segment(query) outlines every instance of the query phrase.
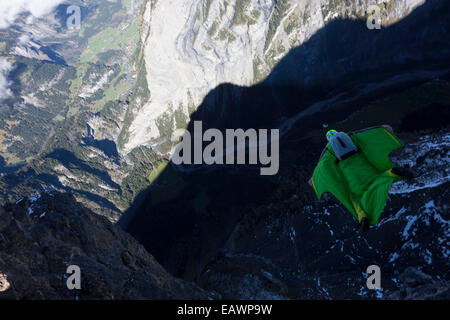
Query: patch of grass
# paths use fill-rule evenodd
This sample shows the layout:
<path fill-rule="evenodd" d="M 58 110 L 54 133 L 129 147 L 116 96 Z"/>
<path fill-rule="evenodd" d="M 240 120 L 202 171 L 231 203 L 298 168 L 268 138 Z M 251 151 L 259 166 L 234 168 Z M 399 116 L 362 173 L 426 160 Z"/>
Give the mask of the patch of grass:
<path fill-rule="evenodd" d="M 299 15 L 295 14 L 291 14 L 286 20 L 283 25 L 285 32 L 288 35 L 292 33 L 295 29 L 299 27 L 301 22 L 299 18 Z"/>
<path fill-rule="evenodd" d="M 246 11 L 251 2 L 251 0 L 236 0 L 235 11 L 234 15 L 231 22 L 231 26 L 246 24 L 250 18 L 246 15 Z"/>
<path fill-rule="evenodd" d="M 0 129 L 0 155 L 5 161 L 6 165 L 11 166 L 15 165 L 21 162 L 23 161 L 13 153 L 7 152 L 5 146 L 4 148 L 5 140 L 10 140 L 10 135 L 5 131 Z"/>
<path fill-rule="evenodd" d="M 80 30 L 78 35 L 79 35 L 80 38 L 83 38 L 85 35 L 87 29 L 91 27 L 91 24 L 89 23 L 83 23 L 81 26 Z"/>
<path fill-rule="evenodd" d="M 253 71 L 254 81 L 255 83 L 259 82 L 265 78 L 266 74 L 266 73 L 264 70 L 263 64 L 260 58 L 257 56 L 253 61 Z"/>
<path fill-rule="evenodd" d="M 208 35 L 212 37 L 213 36 L 217 33 L 218 25 L 217 21 L 214 21 L 212 25 L 208 31 Z"/>
<path fill-rule="evenodd" d="M 175 110 L 174 114 L 175 120 L 175 124 L 177 129 L 182 129 L 186 128 L 188 119 L 186 115 L 183 110 L 181 103 L 179 107 L 179 108 Z"/>
<path fill-rule="evenodd" d="M 192 95 L 189 89 L 188 88 L 188 93 L 187 91 L 188 97 L 188 114 L 190 115 L 194 112 L 196 111 L 196 106 L 193 99 Z"/>
<path fill-rule="evenodd" d="M 93 36 L 89 38 L 87 48 L 80 57 L 80 63 L 95 62 L 98 60 L 98 54 L 112 50 L 116 50 L 131 45 L 135 46 L 137 44 L 139 36 L 139 32 L 137 22 L 134 22 L 124 29 L 121 29 L 109 27 Z"/>
<path fill-rule="evenodd" d="M 161 137 L 171 138 L 174 128 L 174 119 L 173 114 L 172 107 L 170 106 L 168 111 L 159 116 L 156 121 L 156 125 L 158 128 Z"/>
<path fill-rule="evenodd" d="M 101 99 L 96 101 L 92 108 L 92 112 L 97 112 L 103 109 L 103 108 L 107 102 L 116 100 L 117 98 L 131 88 L 130 84 L 126 75 L 125 68 L 122 64 L 120 72 L 110 81 L 111 85 L 105 90 Z"/>
<path fill-rule="evenodd" d="M 151 184 L 152 183 L 161 175 L 161 174 L 166 168 L 169 162 L 167 161 L 163 161 L 153 170 L 152 170 L 148 178 Z"/>
<path fill-rule="evenodd" d="M 231 32 L 229 30 L 223 29 L 219 32 L 217 39 L 221 41 L 227 41 L 230 43 L 236 40 L 236 36 Z"/>
<path fill-rule="evenodd" d="M 274 11 L 270 19 L 269 23 L 269 27 L 264 48 L 264 52 L 269 47 L 270 43 L 275 35 L 276 32 L 286 12 L 288 11 L 289 7 L 289 1 L 287 0 L 279 0 L 275 6 Z"/>
<path fill-rule="evenodd" d="M 164 168 L 160 159 L 153 151 L 145 147 L 139 147 L 132 150 L 128 155 L 129 158 L 134 164 L 133 168 L 123 180 L 121 184 L 122 194 L 121 200 L 125 205 L 129 205 L 139 193 L 149 187 L 154 180 L 158 177 L 161 172 L 164 172 Z M 152 172 L 156 171 L 156 173 Z"/>
<path fill-rule="evenodd" d="M 82 80 L 84 77 L 89 67 L 89 65 L 87 64 L 82 64 L 77 68 L 76 73 L 76 77 L 73 79 L 71 81 L 70 91 L 72 96 L 76 95 L 76 93 L 81 86 L 82 84 Z"/>
<path fill-rule="evenodd" d="M 208 17 L 211 5 L 213 0 L 206 0 L 204 12 L 204 19 L 206 20 Z"/>
<path fill-rule="evenodd" d="M 262 13 L 258 10 L 254 9 L 255 10 L 252 10 L 251 14 L 252 18 L 255 18 L 253 19 L 258 20 L 261 14 Z"/>
<path fill-rule="evenodd" d="M 64 121 L 65 119 L 65 117 L 63 115 L 59 114 L 57 115 L 53 118 L 54 123 L 55 122 Z"/>
<path fill-rule="evenodd" d="M 248 19 L 248 24 L 251 25 L 256 24 L 261 14 L 261 12 L 255 9 L 253 11 L 252 9 L 251 15 L 247 17 Z"/>

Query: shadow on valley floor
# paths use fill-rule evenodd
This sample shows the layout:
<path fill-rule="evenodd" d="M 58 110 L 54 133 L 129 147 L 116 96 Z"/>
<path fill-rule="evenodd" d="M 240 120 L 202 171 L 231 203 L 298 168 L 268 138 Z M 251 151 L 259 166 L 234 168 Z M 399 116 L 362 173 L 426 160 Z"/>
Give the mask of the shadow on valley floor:
<path fill-rule="evenodd" d="M 82 160 L 77 158 L 73 153 L 67 150 L 63 149 L 55 149 L 50 153 L 46 155 L 47 158 L 51 158 L 57 160 L 65 166 L 65 167 L 80 170 L 92 174 L 96 176 L 103 181 L 107 182 L 111 186 L 115 188 L 120 189 L 118 184 L 113 181 L 107 172 L 92 167 L 87 164 Z"/>
<path fill-rule="evenodd" d="M 25 164 L 9 165 L 7 164 L 5 160 L 1 155 L 0 158 L 0 174 L 6 173 L 10 173 L 14 172 L 22 167 Z"/>
<path fill-rule="evenodd" d="M 381 98 L 393 93 L 402 91 L 435 78 L 449 78 L 450 56 L 450 44 L 448 40 L 450 3 L 443 1 L 428 1 L 398 23 L 379 30 L 368 30 L 365 21 L 345 20 L 333 20 L 301 46 L 293 49 L 283 58 L 265 80 L 251 87 L 243 87 L 230 84 L 222 84 L 207 94 L 203 102 L 192 115 L 188 130 L 193 133 L 193 121 L 203 121 L 203 132 L 209 128 L 223 129 L 228 128 L 290 128 L 289 132 L 282 136 L 280 144 L 280 172 L 274 176 L 260 176 L 258 166 L 223 166 L 195 168 L 170 165 L 163 171 L 149 189 L 141 192 L 130 209 L 123 215 L 120 224 L 144 245 L 167 270 L 177 276 L 191 280 L 197 278 L 206 264 L 218 254 L 244 212 L 250 207 L 267 203 L 276 187 L 292 165 L 301 165 L 311 171 L 323 147 L 323 124 L 335 124 L 346 119 L 356 111 Z M 392 123 L 397 131 L 406 112 L 397 113 L 386 110 L 366 119 L 364 123 L 354 123 L 353 129 L 385 123 Z M 299 122 L 288 121 L 292 117 L 312 106 L 311 113 L 305 113 Z M 189 172 L 185 169 L 196 169 Z"/>

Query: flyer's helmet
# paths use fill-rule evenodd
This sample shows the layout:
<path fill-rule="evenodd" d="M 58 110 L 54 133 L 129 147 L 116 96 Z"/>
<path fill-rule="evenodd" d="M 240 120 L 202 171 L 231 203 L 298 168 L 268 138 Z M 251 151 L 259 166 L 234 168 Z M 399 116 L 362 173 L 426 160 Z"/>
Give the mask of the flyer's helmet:
<path fill-rule="evenodd" d="M 326 135 L 327 140 L 330 141 L 330 140 L 337 132 L 336 130 L 332 129 L 333 130 L 329 130 Z"/>

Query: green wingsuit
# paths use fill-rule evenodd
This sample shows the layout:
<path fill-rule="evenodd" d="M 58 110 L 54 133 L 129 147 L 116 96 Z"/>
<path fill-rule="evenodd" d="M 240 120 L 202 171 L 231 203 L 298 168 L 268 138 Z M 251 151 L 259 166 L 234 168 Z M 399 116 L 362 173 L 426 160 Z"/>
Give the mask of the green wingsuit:
<path fill-rule="evenodd" d="M 358 148 L 359 152 L 342 161 L 338 161 L 329 143 L 327 144 L 310 181 L 319 199 L 324 192 L 330 192 L 348 209 L 359 222 L 363 217 L 367 217 L 372 225 L 378 224 L 382 212 L 385 206 L 389 190 L 392 183 L 404 178 L 395 174 L 390 171 L 395 165 L 391 162 L 389 155 L 392 151 L 405 145 L 386 127 L 377 127 L 367 129 L 354 133 L 349 133 L 350 138 Z"/>

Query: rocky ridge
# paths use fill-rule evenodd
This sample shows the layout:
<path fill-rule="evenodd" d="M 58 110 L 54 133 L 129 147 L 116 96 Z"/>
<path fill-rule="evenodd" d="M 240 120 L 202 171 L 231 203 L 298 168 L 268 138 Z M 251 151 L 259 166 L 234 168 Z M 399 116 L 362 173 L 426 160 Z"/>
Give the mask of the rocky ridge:
<path fill-rule="evenodd" d="M 204 288 L 214 289 L 226 298 L 332 299 L 394 298 L 399 299 L 444 299 L 448 297 L 450 232 L 449 221 L 449 140 L 448 129 L 409 141 L 405 148 L 392 155 L 393 162 L 401 165 L 407 162 L 417 177 L 410 181 L 400 181 L 393 185 L 379 225 L 373 227 L 366 234 L 362 233 L 351 215 L 330 196 L 317 201 L 306 184 L 308 171 L 294 168 L 292 176 L 282 183 L 278 192 L 294 192 L 266 205 L 255 208 L 245 214 L 217 258 L 206 267 L 199 281 Z M 369 290 L 366 286 L 366 267 L 377 264 L 381 270 L 381 290 Z M 285 187 L 292 183 L 295 188 Z"/>
<path fill-rule="evenodd" d="M 16 204 L 9 204 L 0 209 L 0 299 L 79 299 L 206 299 L 219 297 L 213 293 L 202 290 L 197 285 L 177 279 L 168 274 L 152 256 L 133 238 L 115 225 L 76 202 L 73 196 L 68 194 L 45 194 L 34 197 L 23 199 Z M 81 270 L 81 290 L 68 290 L 66 283 L 68 277 L 66 270 L 69 265 L 78 265 Z"/>

